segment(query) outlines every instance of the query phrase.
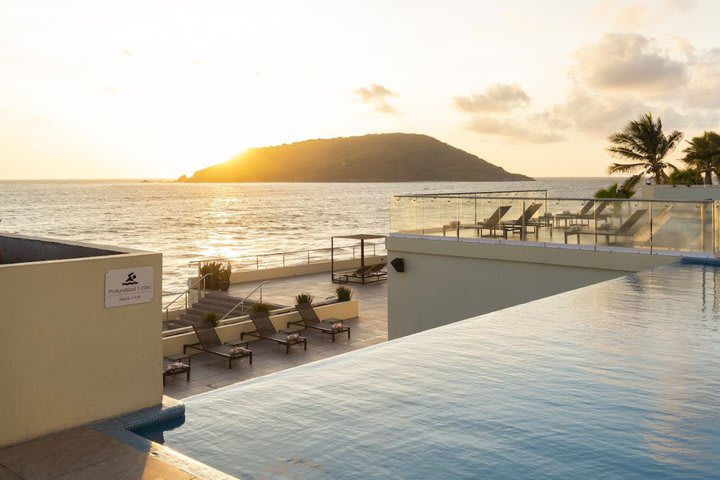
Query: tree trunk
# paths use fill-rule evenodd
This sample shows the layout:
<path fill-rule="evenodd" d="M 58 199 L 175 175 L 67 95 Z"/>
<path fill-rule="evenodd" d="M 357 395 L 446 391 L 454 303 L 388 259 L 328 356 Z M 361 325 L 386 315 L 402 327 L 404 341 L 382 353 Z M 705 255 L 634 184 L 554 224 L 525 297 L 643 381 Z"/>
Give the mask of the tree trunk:
<path fill-rule="evenodd" d="M 705 173 L 704 184 L 707 185 L 712 185 L 712 170 L 711 166 L 710 166 L 705 169 Z"/>

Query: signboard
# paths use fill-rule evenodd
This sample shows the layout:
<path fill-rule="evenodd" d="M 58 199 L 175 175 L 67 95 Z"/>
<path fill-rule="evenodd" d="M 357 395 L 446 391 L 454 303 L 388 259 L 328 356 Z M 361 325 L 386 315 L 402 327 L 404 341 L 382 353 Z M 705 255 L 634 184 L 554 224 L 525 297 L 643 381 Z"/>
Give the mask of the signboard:
<path fill-rule="evenodd" d="M 151 302 L 153 298 L 154 271 L 153 267 L 138 267 L 134 268 L 118 269 L 107 271 L 105 277 L 105 308 L 116 307 Z"/>

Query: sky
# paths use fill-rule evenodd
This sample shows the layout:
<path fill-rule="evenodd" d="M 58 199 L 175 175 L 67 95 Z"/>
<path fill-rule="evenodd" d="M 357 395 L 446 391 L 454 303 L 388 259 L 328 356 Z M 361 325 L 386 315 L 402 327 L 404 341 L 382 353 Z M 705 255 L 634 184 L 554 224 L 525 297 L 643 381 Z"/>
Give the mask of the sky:
<path fill-rule="evenodd" d="M 391 132 L 425 133 L 511 171 L 534 176 L 603 176 L 613 159 L 607 151 L 607 136 L 648 111 L 660 116 L 666 131 L 681 130 L 687 139 L 706 130 L 720 129 L 720 2 L 709 0 L 486 1 L 482 0 L 285 1 L 91 0 L 0 0 L 0 179 L 173 178 L 231 158 L 247 148 L 320 138 Z M 672 158 L 683 156 L 680 148 Z"/>

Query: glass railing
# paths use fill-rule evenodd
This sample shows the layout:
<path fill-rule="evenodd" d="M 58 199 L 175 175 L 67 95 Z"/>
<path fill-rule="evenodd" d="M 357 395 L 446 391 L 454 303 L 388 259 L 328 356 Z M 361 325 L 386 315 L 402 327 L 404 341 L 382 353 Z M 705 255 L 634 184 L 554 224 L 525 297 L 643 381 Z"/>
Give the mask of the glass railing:
<path fill-rule="evenodd" d="M 391 233 L 402 234 L 500 242 L 523 242 L 539 244 L 563 244 L 569 248 L 616 249 L 621 248 L 650 253 L 661 251 L 715 253 L 720 241 L 717 222 L 720 217 L 720 208 L 717 202 L 630 200 L 614 199 L 610 200 L 551 198 L 546 196 L 488 195 L 418 195 L 396 196 L 391 200 Z"/>
<path fill-rule="evenodd" d="M 317 248 L 313 249 L 262 254 L 239 257 L 206 258 L 191 261 L 189 265 L 200 267 L 211 262 L 230 262 L 234 271 L 253 270 L 260 270 L 312 264 L 317 263 L 329 263 L 331 259 L 331 248 Z M 361 248 L 358 244 L 346 246 L 335 246 L 333 256 L 335 261 L 343 260 L 360 259 Z M 378 241 L 365 243 L 365 256 L 386 256 L 387 252 L 384 239 Z"/>

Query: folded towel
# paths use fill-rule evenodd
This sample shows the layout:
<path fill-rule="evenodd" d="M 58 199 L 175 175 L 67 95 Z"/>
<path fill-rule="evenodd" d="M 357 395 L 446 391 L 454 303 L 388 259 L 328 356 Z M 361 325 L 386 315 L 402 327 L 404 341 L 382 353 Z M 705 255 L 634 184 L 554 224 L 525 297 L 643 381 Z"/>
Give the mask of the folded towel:
<path fill-rule="evenodd" d="M 336 322 L 331 325 L 331 328 L 334 330 L 340 330 L 344 328 L 344 326 L 342 322 Z"/>
<path fill-rule="evenodd" d="M 289 334 L 287 337 L 287 342 L 290 343 L 294 343 L 300 340 L 300 334 L 298 333 L 292 333 L 294 334 Z"/>
<path fill-rule="evenodd" d="M 176 362 L 169 364 L 166 368 L 167 371 L 171 371 L 176 370 L 187 367 L 187 365 L 186 365 L 181 362 Z"/>
<path fill-rule="evenodd" d="M 245 348 L 236 346 L 231 349 L 230 352 L 231 355 L 241 355 L 247 353 L 247 351 Z"/>
<path fill-rule="evenodd" d="M 610 225 L 607 223 L 602 223 L 597 226 L 597 230 L 606 230 L 610 228 Z"/>

